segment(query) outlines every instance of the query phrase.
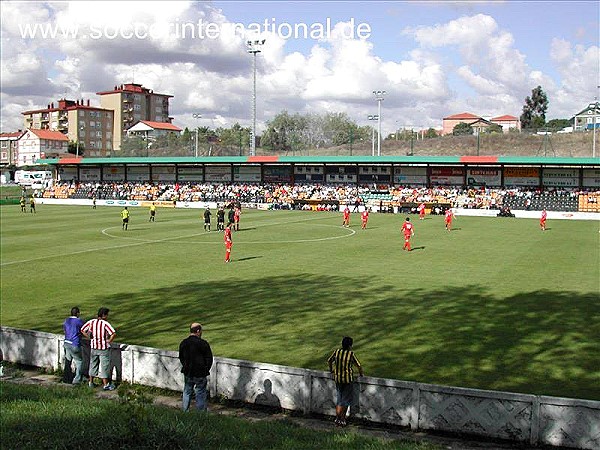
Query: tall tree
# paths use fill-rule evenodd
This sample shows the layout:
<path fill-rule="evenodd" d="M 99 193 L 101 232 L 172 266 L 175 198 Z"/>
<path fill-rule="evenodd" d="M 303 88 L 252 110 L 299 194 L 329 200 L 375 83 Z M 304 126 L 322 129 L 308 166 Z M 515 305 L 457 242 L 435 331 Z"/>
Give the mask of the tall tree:
<path fill-rule="evenodd" d="M 526 129 L 529 128 L 540 128 L 544 126 L 546 121 L 545 116 L 549 103 L 546 94 L 540 86 L 538 86 L 532 90 L 532 95 L 526 97 L 522 114 L 520 118 L 522 128 Z"/>

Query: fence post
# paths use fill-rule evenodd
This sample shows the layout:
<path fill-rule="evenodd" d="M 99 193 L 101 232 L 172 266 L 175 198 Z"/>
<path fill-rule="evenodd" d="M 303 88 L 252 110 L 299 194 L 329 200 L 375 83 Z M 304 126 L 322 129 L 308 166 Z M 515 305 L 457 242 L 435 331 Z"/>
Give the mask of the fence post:
<path fill-rule="evenodd" d="M 412 392 L 412 413 L 410 419 L 410 426 L 412 431 L 417 431 L 419 427 L 420 403 L 420 387 L 418 383 L 415 383 Z"/>
<path fill-rule="evenodd" d="M 530 445 L 536 445 L 539 441 L 539 436 L 540 414 L 540 397 L 535 395 L 532 406 L 531 420 L 530 424 L 531 428 Z"/>

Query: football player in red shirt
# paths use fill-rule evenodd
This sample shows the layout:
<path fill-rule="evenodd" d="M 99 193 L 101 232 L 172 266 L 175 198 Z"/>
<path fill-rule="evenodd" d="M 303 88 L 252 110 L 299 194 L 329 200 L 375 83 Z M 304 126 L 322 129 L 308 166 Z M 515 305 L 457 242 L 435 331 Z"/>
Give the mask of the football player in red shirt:
<path fill-rule="evenodd" d="M 228 224 L 224 231 L 224 241 L 226 250 L 225 259 L 225 263 L 229 263 L 230 262 L 230 258 L 232 245 L 232 230 L 231 232 L 232 223 L 228 221 Z"/>
<path fill-rule="evenodd" d="M 448 232 L 451 231 L 452 226 L 452 222 L 455 216 L 452 210 L 452 208 L 448 208 L 445 213 L 445 227 Z"/>
<path fill-rule="evenodd" d="M 403 224 L 401 229 L 404 235 L 404 239 L 405 241 L 404 243 L 403 250 L 411 251 L 410 240 L 413 235 L 414 237 L 414 229 L 413 225 L 410 221 L 410 217 L 409 219 L 408 216 Z"/>
<path fill-rule="evenodd" d="M 349 227 L 350 217 L 350 210 L 348 206 L 347 205 L 343 211 L 343 224 L 341 224 L 345 227 Z"/>
<path fill-rule="evenodd" d="M 366 229 L 367 224 L 369 216 L 369 213 L 368 208 L 365 207 L 364 211 L 361 214 L 362 225 L 361 226 L 362 229 Z"/>
<path fill-rule="evenodd" d="M 425 214 L 425 210 L 426 208 L 424 203 L 421 203 L 418 207 L 417 209 L 419 213 L 419 218 L 420 220 L 424 220 Z"/>
<path fill-rule="evenodd" d="M 239 231 L 239 225 L 241 213 L 241 208 L 238 206 L 236 206 L 234 212 L 234 229 L 235 231 Z"/>
<path fill-rule="evenodd" d="M 546 225 L 547 213 L 545 209 L 543 209 L 542 212 L 540 220 L 540 227 L 542 231 L 545 231 L 546 229 Z"/>

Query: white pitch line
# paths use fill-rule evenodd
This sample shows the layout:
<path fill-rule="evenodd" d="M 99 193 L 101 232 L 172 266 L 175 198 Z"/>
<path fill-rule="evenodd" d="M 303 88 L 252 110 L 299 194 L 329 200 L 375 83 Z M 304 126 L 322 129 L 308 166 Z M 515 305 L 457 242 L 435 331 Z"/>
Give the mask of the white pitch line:
<path fill-rule="evenodd" d="M 27 259 L 0 263 L 0 267 L 26 263 L 42 260 L 88 253 L 93 252 L 110 250 L 163 242 L 174 241 L 182 237 L 171 237 L 158 240 L 142 240 L 144 241 L 106 247 L 81 250 L 68 253 L 50 255 Z M 352 232 L 346 235 L 308 240 L 282 241 L 270 242 L 264 241 L 239 242 L 242 244 L 287 243 L 295 243 L 314 242 L 344 238 L 354 235 L 357 232 L 354 230 L 347 230 Z M 313 217 L 313 218 L 298 220 L 283 222 L 276 222 L 260 225 L 261 227 L 309 221 L 324 219 L 321 217 Z M 108 237 L 118 238 L 120 236 L 112 236 L 105 231 L 117 226 L 103 229 L 101 233 Z M 182 236 L 184 237 L 205 235 L 205 233 L 198 233 L 194 235 Z M 333 227 L 338 227 L 335 225 L 329 225 Z M 136 238 L 126 238 L 129 239 L 138 239 Z M 322 226 L 328 226 L 326 223 Z M 217 244 L 221 244 L 219 241 Z"/>

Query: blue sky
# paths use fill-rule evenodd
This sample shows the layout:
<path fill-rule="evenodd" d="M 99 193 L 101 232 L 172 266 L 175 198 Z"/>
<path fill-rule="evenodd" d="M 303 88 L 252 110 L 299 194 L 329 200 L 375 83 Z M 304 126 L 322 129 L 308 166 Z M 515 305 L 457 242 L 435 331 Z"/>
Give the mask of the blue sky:
<path fill-rule="evenodd" d="M 102 34 L 90 40 L 89 28 L 95 25 L 111 31 L 129 30 L 133 23 L 146 26 L 193 23 L 201 19 L 223 30 L 227 24 L 271 21 L 309 24 L 331 22 L 335 32 L 326 39 L 285 39 L 270 31 L 260 36 L 267 41 L 257 59 L 257 113 L 260 130 L 276 113 L 343 112 L 362 124 L 375 107 L 372 89 L 385 89 L 383 131 L 392 131 L 398 124 L 440 127 L 444 116 L 466 111 L 486 117 L 507 114 L 519 116 L 526 96 L 540 84 L 550 99 L 548 118 L 569 118 L 597 96 L 600 83 L 599 27 L 600 3 L 595 1 L 544 2 L 540 1 L 317 2 L 299 1 L 230 2 L 17 2 L 3 1 L 2 18 L 1 131 L 23 127 L 20 112 L 54 102 L 66 94 L 67 98 L 90 98 L 92 104 L 100 104 L 96 92 L 133 80 L 157 92 L 172 94 L 171 113 L 178 126 L 196 126 L 192 113 L 200 113 L 211 120 L 206 126 L 250 123 L 251 59 L 245 49 L 245 37 L 220 35 L 217 39 L 173 39 L 171 35 L 133 40 Z M 49 39 L 22 35 L 25 25 L 79 26 L 76 37 Z M 370 25 L 371 33 L 366 39 L 350 39 L 341 35 L 349 20 Z"/>

